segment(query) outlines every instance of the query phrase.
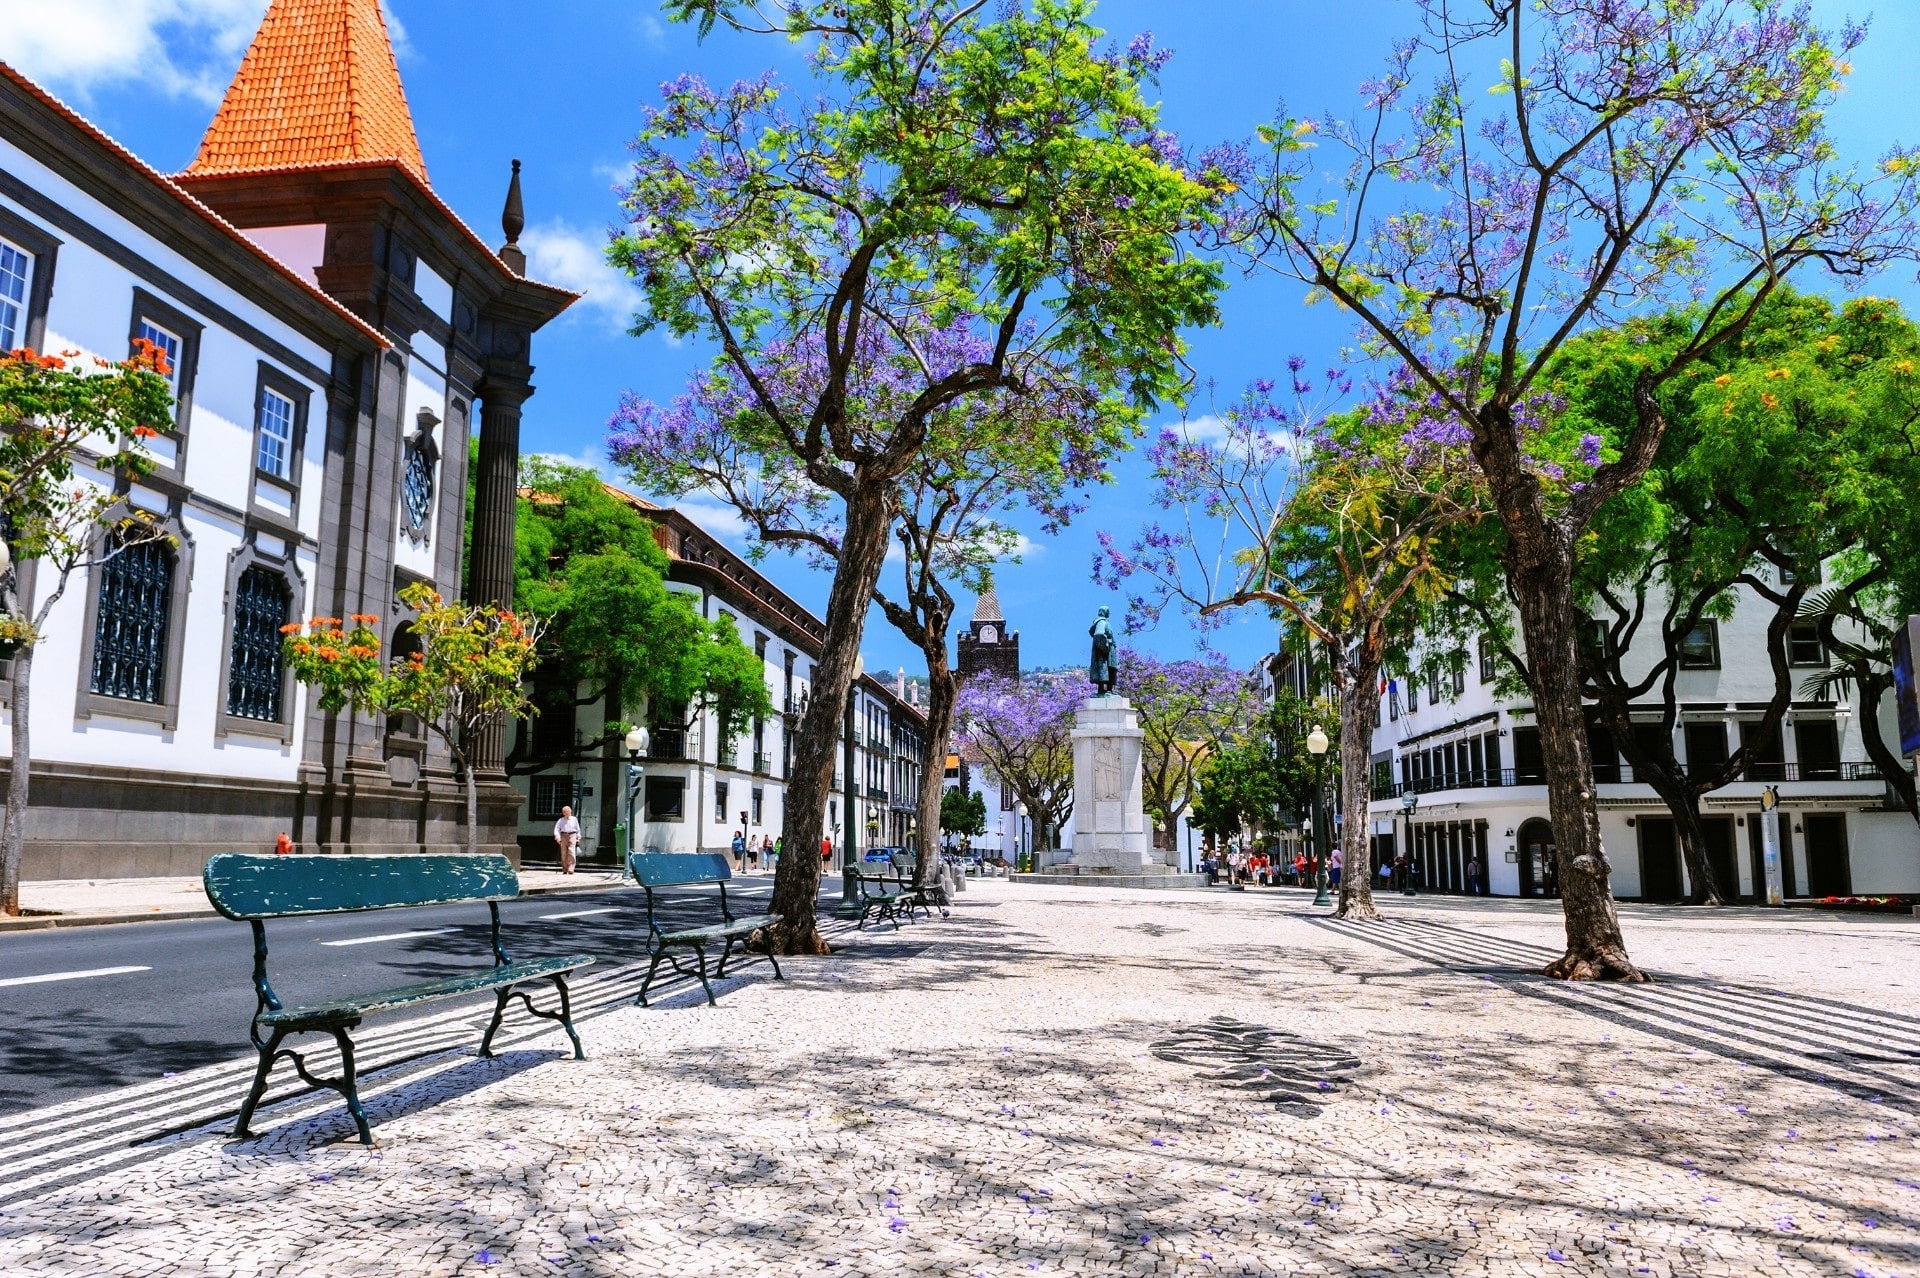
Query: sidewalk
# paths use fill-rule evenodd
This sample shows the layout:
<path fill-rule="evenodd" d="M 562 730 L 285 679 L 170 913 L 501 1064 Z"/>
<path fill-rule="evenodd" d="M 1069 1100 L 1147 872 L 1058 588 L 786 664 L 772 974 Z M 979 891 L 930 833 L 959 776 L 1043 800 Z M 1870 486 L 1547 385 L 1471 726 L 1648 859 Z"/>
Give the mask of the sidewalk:
<path fill-rule="evenodd" d="M 380 1148 L 363 1150 L 334 1097 L 293 1097 L 259 1116 L 260 1140 L 236 1143 L 214 1126 L 155 1142 L 148 1160 L 8 1204 L 0 1219 L 0 1272 L 115 1274 L 499 1274 L 1034 1278 L 1103 1275 L 1400 1275 L 1911 1278 L 1920 1270 L 1920 1020 L 1909 934 L 1798 914 L 1737 930 L 1695 915 L 1631 919 L 1629 942 L 1659 985 L 1569 988 L 1536 975 L 1563 932 L 1558 911 L 1544 906 L 1467 920 L 1441 903 L 1405 902 L 1377 925 L 1337 924 L 1293 898 L 975 883 L 950 920 L 857 935 L 832 958 L 788 960 L 784 982 L 751 963 L 710 1008 L 695 990 L 642 1009 L 626 1003 L 581 1025 L 589 1060 L 573 1061 L 557 1031 L 517 1041 L 493 1061 L 448 1053 L 434 1069 L 370 1086 L 366 1101 Z"/>
<path fill-rule="evenodd" d="M 164 877 L 81 880 L 24 881 L 21 885 L 22 916 L 16 919 L 0 917 L 0 932 L 43 928 L 173 920 L 215 916 L 198 877 Z M 573 876 L 564 876 L 557 870 L 526 868 L 519 873 L 522 895 L 592 891 L 617 886 L 622 879 L 618 871 L 607 868 L 583 868 Z"/>

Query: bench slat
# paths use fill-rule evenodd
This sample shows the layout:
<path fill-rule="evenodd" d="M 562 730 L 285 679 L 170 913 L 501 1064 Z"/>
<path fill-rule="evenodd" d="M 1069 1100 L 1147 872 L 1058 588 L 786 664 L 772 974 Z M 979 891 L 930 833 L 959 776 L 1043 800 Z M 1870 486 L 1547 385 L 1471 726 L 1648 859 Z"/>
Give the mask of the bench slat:
<path fill-rule="evenodd" d="M 428 855 L 354 856 L 219 854 L 210 859 L 203 870 L 203 883 L 210 902 L 226 917 L 242 920 L 479 900 L 511 899 L 519 894 L 518 880 L 507 857 L 496 855 Z"/>
<path fill-rule="evenodd" d="M 731 935 L 742 935 L 780 922 L 782 916 L 778 914 L 767 914 L 760 916 L 736 918 L 731 924 L 726 923 L 662 934 L 660 939 L 663 944 L 688 944 L 722 938 Z"/>
<path fill-rule="evenodd" d="M 524 981 L 588 966 L 596 962 L 592 956 L 579 955 L 528 960 L 433 980 L 307 1006 L 263 1012 L 258 1018 L 260 1025 L 297 1027 L 334 1024 L 427 1001 L 490 990 Z"/>
<path fill-rule="evenodd" d="M 629 859 L 636 881 L 648 887 L 662 887 L 729 881 L 733 876 L 727 858 L 721 854 L 703 853 L 680 854 L 664 853 L 632 853 Z"/>

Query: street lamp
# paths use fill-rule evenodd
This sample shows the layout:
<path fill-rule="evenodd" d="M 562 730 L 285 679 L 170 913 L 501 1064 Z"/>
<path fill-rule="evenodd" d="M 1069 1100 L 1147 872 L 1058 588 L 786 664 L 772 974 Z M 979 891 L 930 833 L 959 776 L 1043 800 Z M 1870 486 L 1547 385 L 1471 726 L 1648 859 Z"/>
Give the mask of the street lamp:
<path fill-rule="evenodd" d="M 863 654 L 856 654 L 853 677 L 849 685 L 844 714 L 843 736 L 844 772 L 842 807 L 844 818 L 839 831 L 842 843 L 842 901 L 836 908 L 836 916 L 844 918 L 858 917 L 863 910 L 858 900 L 857 871 L 858 861 L 854 851 L 858 829 L 855 812 L 856 780 L 855 714 L 860 682 L 865 673 Z"/>
<path fill-rule="evenodd" d="M 639 760 L 650 751 L 650 734 L 644 726 L 635 725 L 625 736 L 624 743 L 627 752 L 626 799 L 627 812 L 626 845 L 621 857 L 621 880 L 625 880 L 630 862 L 628 858 L 634 850 L 638 835 L 638 797 L 644 769 Z"/>
<path fill-rule="evenodd" d="M 1403 809 L 1406 817 L 1405 841 L 1407 870 L 1402 874 L 1402 895 L 1409 896 L 1417 895 L 1413 883 L 1412 867 L 1413 863 L 1412 850 L 1412 821 L 1418 806 L 1418 793 L 1409 787 L 1402 796 Z"/>
<path fill-rule="evenodd" d="M 1331 904 L 1328 888 L 1328 837 L 1326 831 L 1326 807 L 1323 782 L 1325 757 L 1330 745 L 1329 738 L 1317 723 L 1307 737 L 1307 747 L 1314 760 L 1314 838 L 1317 865 L 1315 906 L 1323 907 Z"/>

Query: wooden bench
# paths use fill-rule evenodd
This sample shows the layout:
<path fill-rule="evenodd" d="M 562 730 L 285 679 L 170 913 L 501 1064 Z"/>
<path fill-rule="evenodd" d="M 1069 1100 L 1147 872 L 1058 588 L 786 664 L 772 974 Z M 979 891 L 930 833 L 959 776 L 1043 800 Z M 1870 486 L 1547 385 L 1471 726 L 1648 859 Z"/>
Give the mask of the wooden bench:
<path fill-rule="evenodd" d="M 251 1138 L 250 1123 L 276 1061 L 286 1057 L 309 1085 L 332 1089 L 343 1095 L 364 1144 L 374 1143 L 357 1093 L 354 1048 L 348 1032 L 369 1015 L 484 991 L 496 992 L 496 1006 L 478 1053 L 486 1058 L 510 998 L 518 996 L 533 1016 L 559 1021 L 572 1041 L 577 1059 L 585 1057 L 571 1018 L 566 974 L 596 961 L 586 954 L 512 962 L 501 943 L 498 901 L 519 895 L 518 877 L 505 856 L 431 855 L 379 856 L 290 856 L 222 854 L 209 859 L 202 876 L 209 902 L 226 917 L 251 923 L 254 941 L 253 981 L 258 1000 L 249 1035 L 259 1053 L 257 1073 L 234 1128 L 236 1138 Z M 457 975 L 294 1008 L 284 1008 L 268 980 L 264 919 L 486 900 L 490 915 L 493 965 Z M 342 1077 L 330 1080 L 313 1075 L 301 1053 L 281 1045 L 290 1034 L 332 1033 L 342 1056 Z M 541 1011 L 518 985 L 540 979 L 551 980 L 559 995 L 560 1011 Z"/>
<path fill-rule="evenodd" d="M 699 853 L 677 854 L 643 853 L 630 855 L 629 863 L 635 879 L 646 892 L 649 930 L 654 953 L 637 1000 L 644 1008 L 647 992 L 663 960 L 678 974 L 698 976 L 710 1005 L 717 1005 L 706 968 L 706 948 L 713 943 L 723 943 L 723 951 L 713 976 L 723 978 L 732 950 L 755 932 L 779 923 L 783 916 L 773 913 L 735 918 L 726 896 L 726 884 L 733 874 L 726 855 Z M 662 927 L 655 912 L 658 890 L 709 883 L 717 885 L 721 921 L 706 926 L 668 931 Z M 683 948 L 694 951 L 697 969 L 689 973 L 671 951 Z M 770 947 L 767 956 L 777 979 L 784 979 Z"/>

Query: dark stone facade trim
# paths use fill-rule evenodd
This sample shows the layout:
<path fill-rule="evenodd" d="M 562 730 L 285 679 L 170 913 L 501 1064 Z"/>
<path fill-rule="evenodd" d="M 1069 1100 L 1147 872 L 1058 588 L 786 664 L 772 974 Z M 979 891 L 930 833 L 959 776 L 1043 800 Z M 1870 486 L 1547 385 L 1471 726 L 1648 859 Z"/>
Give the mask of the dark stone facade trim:
<path fill-rule="evenodd" d="M 139 326 L 143 320 L 173 333 L 180 342 L 177 365 L 173 372 L 176 402 L 172 429 L 162 433 L 173 442 L 175 450 L 172 462 L 163 468 L 156 463 L 156 468 L 184 482 L 193 397 L 203 325 L 199 321 L 161 297 L 137 286 L 133 289 L 132 308 L 129 319 L 129 353 L 139 334 Z"/>
<path fill-rule="evenodd" d="M 99 611 L 102 561 L 96 559 L 87 572 L 75 716 L 78 721 L 96 716 L 156 722 L 166 731 L 176 730 L 178 721 L 180 674 L 185 655 L 182 651 L 192 580 L 193 542 L 181 517 L 181 503 L 175 498 L 166 517 L 157 524 L 175 541 L 171 549 L 174 557 L 167 627 L 163 699 L 154 704 L 98 694 L 90 688 Z M 103 530 L 96 544 L 104 549 L 107 533 Z"/>
<path fill-rule="evenodd" d="M 0 235 L 14 242 L 34 256 L 33 272 L 26 301 L 25 323 L 16 340 L 24 347 L 43 353 L 46 319 L 56 272 L 60 240 L 0 205 Z"/>
<path fill-rule="evenodd" d="M 291 666 L 283 670 L 280 721 L 271 722 L 230 714 L 228 684 L 231 671 L 236 616 L 235 599 L 240 578 L 250 567 L 261 566 L 282 574 L 288 587 L 290 620 L 299 620 L 306 615 L 307 585 L 290 547 L 284 558 L 264 553 L 250 534 L 242 546 L 229 556 L 223 599 L 222 649 L 218 684 L 215 732 L 216 742 L 232 735 L 270 738 L 288 746 L 293 742 L 297 692 Z"/>

